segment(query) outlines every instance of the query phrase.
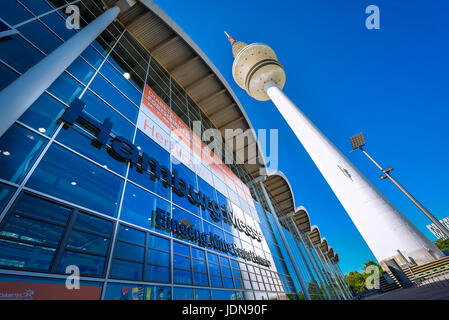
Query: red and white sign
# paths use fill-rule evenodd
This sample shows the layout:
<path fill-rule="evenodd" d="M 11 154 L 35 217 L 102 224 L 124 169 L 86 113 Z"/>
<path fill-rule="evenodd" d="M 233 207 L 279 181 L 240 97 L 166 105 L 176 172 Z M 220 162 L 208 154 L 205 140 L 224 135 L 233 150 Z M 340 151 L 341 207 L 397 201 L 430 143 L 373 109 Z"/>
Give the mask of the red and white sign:
<path fill-rule="evenodd" d="M 167 105 L 147 84 L 146 84 L 143 97 L 139 112 L 137 124 L 138 128 L 154 141 L 170 153 L 178 160 L 188 167 L 208 183 L 215 186 L 220 192 L 229 197 L 226 186 L 233 192 L 239 194 L 241 198 L 254 208 L 254 204 L 249 189 L 201 140 Z"/>

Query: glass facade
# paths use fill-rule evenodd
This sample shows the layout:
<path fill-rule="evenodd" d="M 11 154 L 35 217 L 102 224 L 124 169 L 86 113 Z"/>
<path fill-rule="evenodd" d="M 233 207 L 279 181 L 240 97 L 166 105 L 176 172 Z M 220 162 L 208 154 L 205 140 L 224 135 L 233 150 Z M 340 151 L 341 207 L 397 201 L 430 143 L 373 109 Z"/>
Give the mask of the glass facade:
<path fill-rule="evenodd" d="M 34 284 L 36 288 L 60 289 L 69 270 L 74 264 L 79 269 L 82 288 L 80 298 L 120 300 L 221 299 L 304 299 L 303 288 L 291 264 L 300 264 L 304 279 L 316 299 L 326 298 L 319 290 L 319 275 L 304 264 L 310 263 L 299 250 L 308 250 L 286 230 L 289 244 L 295 251 L 296 263 L 289 259 L 272 214 L 252 199 L 245 198 L 210 172 L 210 182 L 202 178 L 139 129 L 137 121 L 145 86 L 149 86 L 190 129 L 193 121 L 201 121 L 203 130 L 213 127 L 212 123 L 178 83 L 171 76 L 118 22 L 113 22 L 59 77 L 0 139 L 0 288 L 22 288 L 21 283 Z M 66 29 L 65 1 L 27 0 L 2 0 L 0 4 L 0 18 L 17 29 L 19 33 L 0 40 L 0 90 L 5 87 L 80 30 Z M 100 123 L 107 117 L 113 124 L 112 135 L 124 137 L 172 172 L 177 171 L 190 186 L 207 194 L 211 200 L 230 209 L 246 224 L 262 235 L 259 241 L 222 220 L 213 219 L 209 209 L 196 205 L 169 187 L 168 176 L 155 178 L 152 168 L 143 171 L 129 162 L 111 156 L 113 140 L 99 146 L 94 144 L 95 135 L 79 122 L 68 128 L 59 119 L 77 98 L 85 103 L 84 112 Z M 157 215 L 159 211 L 208 237 L 209 244 L 203 244 L 172 229 L 158 227 Z M 253 253 L 269 263 L 262 264 L 210 245 L 210 239 L 215 235 L 243 250 Z M 81 26 L 85 26 L 103 12 L 98 1 L 84 0 L 76 3 L 81 11 Z M 230 169 L 244 182 L 252 180 L 243 166 L 231 165 Z"/>

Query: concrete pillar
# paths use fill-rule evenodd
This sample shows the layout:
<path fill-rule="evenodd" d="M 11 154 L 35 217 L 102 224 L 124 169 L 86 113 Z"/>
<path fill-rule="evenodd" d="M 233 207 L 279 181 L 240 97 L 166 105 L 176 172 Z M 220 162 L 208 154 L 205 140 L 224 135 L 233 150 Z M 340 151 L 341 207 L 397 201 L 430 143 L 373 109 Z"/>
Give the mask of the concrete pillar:
<path fill-rule="evenodd" d="M 435 252 L 438 258 L 444 257 L 441 251 L 420 231 L 373 185 L 368 180 L 305 115 L 283 92 L 275 82 L 267 82 L 264 87 L 267 94 L 291 128 L 310 156 L 347 212 L 379 262 L 385 259 L 397 255 L 397 250 L 402 250 L 420 264 L 435 260 L 428 252 L 427 247 Z"/>
<path fill-rule="evenodd" d="M 0 92 L 0 138 L 14 123 L 64 71 L 107 27 L 118 15 L 121 10 L 117 7 L 113 7 L 105 12 L 36 64 Z"/>

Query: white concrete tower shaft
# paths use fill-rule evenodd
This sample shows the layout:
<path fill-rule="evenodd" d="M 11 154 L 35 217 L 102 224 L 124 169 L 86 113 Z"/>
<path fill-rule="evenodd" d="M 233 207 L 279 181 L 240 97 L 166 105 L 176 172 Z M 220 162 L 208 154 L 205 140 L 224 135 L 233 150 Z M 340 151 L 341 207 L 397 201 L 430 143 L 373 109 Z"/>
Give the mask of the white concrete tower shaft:
<path fill-rule="evenodd" d="M 248 45 L 230 38 L 235 59 L 233 66 L 233 76 L 238 85 L 257 100 L 264 101 L 271 99 L 310 156 L 346 211 L 379 262 L 403 255 L 412 263 L 422 264 L 443 257 L 442 252 L 397 209 L 335 146 L 305 115 L 281 90 L 285 83 L 285 73 L 273 50 L 265 44 L 254 44 Z"/>

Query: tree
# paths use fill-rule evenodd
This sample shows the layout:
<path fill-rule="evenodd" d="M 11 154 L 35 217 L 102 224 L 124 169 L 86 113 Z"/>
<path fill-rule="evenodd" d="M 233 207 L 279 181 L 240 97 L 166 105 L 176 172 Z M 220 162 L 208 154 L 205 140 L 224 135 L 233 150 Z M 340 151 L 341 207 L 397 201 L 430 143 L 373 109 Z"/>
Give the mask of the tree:
<path fill-rule="evenodd" d="M 358 293 L 362 292 L 366 290 L 367 290 L 366 285 L 366 281 L 367 277 L 371 274 L 365 272 L 369 266 L 373 265 L 379 268 L 379 275 L 383 274 L 383 270 L 380 265 L 375 262 L 372 260 L 366 260 L 362 268 L 364 272 L 362 273 L 357 272 L 359 271 L 351 271 L 347 276 L 346 274 L 346 279 L 350 286 Z"/>
<path fill-rule="evenodd" d="M 448 250 L 449 252 L 449 239 L 445 240 L 445 239 L 440 238 L 434 242 L 437 247 L 442 251 Z"/>
<path fill-rule="evenodd" d="M 365 282 L 365 278 L 363 274 L 362 274 L 357 271 L 351 271 L 347 276 L 346 274 L 346 279 L 350 286 L 358 293 L 362 292 L 366 290 Z"/>

